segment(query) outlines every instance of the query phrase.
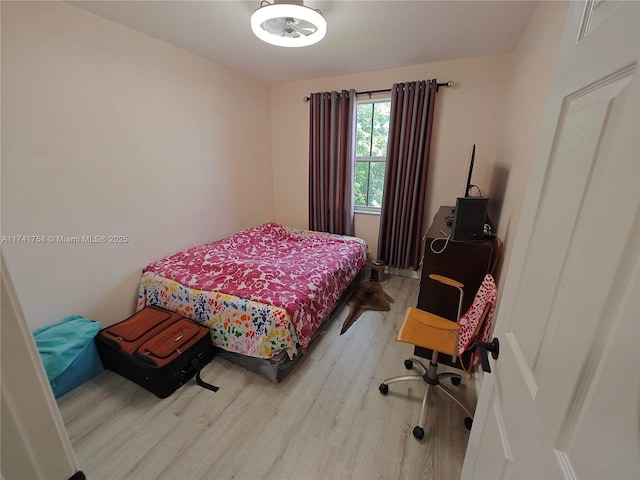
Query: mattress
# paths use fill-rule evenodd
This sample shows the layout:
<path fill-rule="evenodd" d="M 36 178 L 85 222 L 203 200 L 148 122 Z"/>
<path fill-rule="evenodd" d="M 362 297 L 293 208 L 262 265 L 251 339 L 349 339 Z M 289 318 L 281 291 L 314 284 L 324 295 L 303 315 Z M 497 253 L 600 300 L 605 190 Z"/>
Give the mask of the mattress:
<path fill-rule="evenodd" d="M 276 223 L 269 223 L 244 230 L 222 240 L 186 249 L 150 264 L 143 271 L 139 290 L 138 311 L 148 305 L 156 305 L 182 314 L 208 326 L 215 346 L 228 352 L 263 359 L 271 359 L 285 352 L 289 359 L 306 351 L 314 334 L 367 261 L 367 247 L 363 240 L 353 237 L 288 228 Z"/>

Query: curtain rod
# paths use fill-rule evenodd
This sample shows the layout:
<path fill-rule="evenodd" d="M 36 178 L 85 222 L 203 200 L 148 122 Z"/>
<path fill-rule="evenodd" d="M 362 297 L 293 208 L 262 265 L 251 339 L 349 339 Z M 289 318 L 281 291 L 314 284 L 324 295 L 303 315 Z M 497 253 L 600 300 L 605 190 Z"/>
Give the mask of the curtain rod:
<path fill-rule="evenodd" d="M 373 94 L 391 92 L 393 89 L 379 89 L 381 90 L 361 91 L 356 92 L 356 95 L 361 95 L 366 94 L 370 96 Z M 436 92 L 439 91 L 440 87 L 452 87 L 454 82 L 450 80 L 443 83 L 436 83 Z M 310 99 L 309 95 L 302 98 L 307 103 Z"/>

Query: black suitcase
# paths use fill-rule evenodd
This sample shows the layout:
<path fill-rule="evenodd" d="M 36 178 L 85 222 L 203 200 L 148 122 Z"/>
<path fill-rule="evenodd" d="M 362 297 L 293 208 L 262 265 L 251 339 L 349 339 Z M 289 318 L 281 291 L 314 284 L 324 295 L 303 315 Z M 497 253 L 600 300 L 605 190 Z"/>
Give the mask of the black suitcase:
<path fill-rule="evenodd" d="M 195 375 L 198 384 L 213 391 L 217 391 L 218 387 L 202 382 L 199 371 L 213 359 L 214 351 L 210 336 L 209 329 L 186 317 L 154 306 L 149 306 L 124 320 L 101 330 L 96 337 L 96 344 L 104 367 L 113 371 L 136 383 L 161 398 L 166 398 Z"/>

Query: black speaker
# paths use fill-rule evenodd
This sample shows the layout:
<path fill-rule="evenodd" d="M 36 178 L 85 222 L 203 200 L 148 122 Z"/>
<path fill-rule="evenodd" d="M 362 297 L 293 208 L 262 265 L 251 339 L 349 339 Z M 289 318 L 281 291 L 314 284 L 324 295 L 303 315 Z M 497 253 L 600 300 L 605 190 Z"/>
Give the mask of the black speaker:
<path fill-rule="evenodd" d="M 487 216 L 488 198 L 484 197 L 458 197 L 456 203 L 453 219 L 451 234 L 451 240 L 462 241 L 483 240 L 483 231 Z"/>

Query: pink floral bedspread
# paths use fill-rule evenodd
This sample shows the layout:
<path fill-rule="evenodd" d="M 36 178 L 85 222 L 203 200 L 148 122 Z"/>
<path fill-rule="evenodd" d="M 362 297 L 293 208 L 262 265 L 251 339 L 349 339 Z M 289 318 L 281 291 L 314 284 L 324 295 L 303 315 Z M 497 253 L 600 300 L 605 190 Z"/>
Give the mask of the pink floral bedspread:
<path fill-rule="evenodd" d="M 285 228 L 275 222 L 253 227 L 225 239 L 181 251 L 147 266 L 144 270 L 138 308 L 151 304 L 169 307 L 170 290 L 183 292 L 188 305 L 190 296 L 202 296 L 201 307 L 208 316 L 216 316 L 233 299 L 238 299 L 242 305 L 233 305 L 232 309 L 244 313 L 235 327 L 241 327 L 232 334 L 234 342 L 216 342 L 216 330 L 219 335 L 220 323 L 189 311 L 194 309 L 187 306 L 185 313 L 211 327 L 214 343 L 224 343 L 223 347 L 240 353 L 267 358 L 285 348 L 291 356 L 296 347 L 289 344 L 297 339 L 302 352 L 306 351 L 314 332 L 331 311 L 338 299 L 366 262 L 367 254 L 366 244 L 358 238 Z M 232 343 L 242 343 L 240 336 L 255 337 L 257 331 L 269 334 L 265 322 L 280 332 L 280 348 L 269 348 L 270 352 L 253 352 L 241 345 L 234 349 Z M 290 317 L 290 325 L 286 325 L 283 312 Z M 150 295 L 162 298 L 163 291 L 166 302 L 159 298 L 149 299 Z M 164 287 L 156 287 L 166 279 Z M 213 305 L 219 300 L 220 306 Z"/>

